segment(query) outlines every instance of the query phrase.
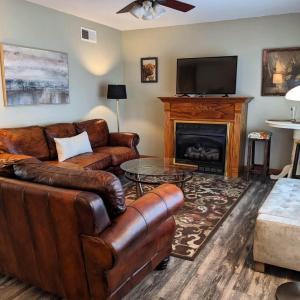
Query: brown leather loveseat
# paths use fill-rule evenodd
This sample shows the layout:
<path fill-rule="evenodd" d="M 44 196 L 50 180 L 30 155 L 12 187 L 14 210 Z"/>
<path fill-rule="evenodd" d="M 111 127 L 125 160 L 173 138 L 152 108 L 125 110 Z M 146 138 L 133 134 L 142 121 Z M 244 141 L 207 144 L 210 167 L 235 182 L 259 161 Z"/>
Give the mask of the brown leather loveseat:
<path fill-rule="evenodd" d="M 0 160 L 22 159 L 23 157 L 13 156 L 16 155 L 22 155 L 34 157 L 53 165 L 69 168 L 92 170 L 109 170 L 111 171 L 118 170 L 119 165 L 124 162 L 138 157 L 139 155 L 137 148 L 139 141 L 139 136 L 135 133 L 109 133 L 108 127 L 106 121 L 101 119 L 97 119 L 74 123 L 65 123 L 55 124 L 43 127 L 39 126 L 34 126 L 19 128 L 14 128 L 0 129 Z M 84 131 L 87 132 L 94 152 L 82 154 L 71 158 L 63 162 L 58 162 L 56 148 L 54 138 L 62 138 L 74 136 Z"/>
<path fill-rule="evenodd" d="M 172 242 L 175 231 L 175 223 L 173 215 L 183 203 L 183 194 L 177 186 L 167 184 L 157 188 L 135 201 L 126 201 L 121 183 L 114 174 L 102 171 L 67 169 L 50 165 L 32 158 L 19 161 L 13 166 L 15 178 L 0 177 L 0 273 L 16 277 L 23 281 L 36 286 L 56 295 L 72 300 L 120 299 L 149 273 L 170 255 Z"/>

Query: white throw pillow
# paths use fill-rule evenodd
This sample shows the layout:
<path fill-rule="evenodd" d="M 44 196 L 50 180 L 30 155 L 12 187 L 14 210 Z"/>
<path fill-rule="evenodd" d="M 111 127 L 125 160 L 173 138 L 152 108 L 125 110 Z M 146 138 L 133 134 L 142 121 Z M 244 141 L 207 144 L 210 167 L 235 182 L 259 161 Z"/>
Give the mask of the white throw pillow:
<path fill-rule="evenodd" d="M 54 138 L 54 140 L 56 144 L 56 148 L 59 162 L 62 162 L 69 158 L 73 157 L 80 154 L 91 152 L 93 152 L 89 139 L 87 132 L 85 131 L 78 135 L 73 137 L 67 138 Z"/>

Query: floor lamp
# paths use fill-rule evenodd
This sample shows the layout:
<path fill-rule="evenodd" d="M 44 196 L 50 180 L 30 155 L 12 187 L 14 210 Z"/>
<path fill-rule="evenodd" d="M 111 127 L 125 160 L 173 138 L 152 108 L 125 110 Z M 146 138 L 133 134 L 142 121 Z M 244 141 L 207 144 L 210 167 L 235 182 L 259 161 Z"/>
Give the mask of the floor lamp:
<path fill-rule="evenodd" d="M 126 85 L 108 85 L 107 99 L 111 99 L 116 100 L 117 118 L 117 124 L 118 132 L 120 132 L 120 128 L 119 109 L 119 100 L 123 99 L 127 99 Z"/>

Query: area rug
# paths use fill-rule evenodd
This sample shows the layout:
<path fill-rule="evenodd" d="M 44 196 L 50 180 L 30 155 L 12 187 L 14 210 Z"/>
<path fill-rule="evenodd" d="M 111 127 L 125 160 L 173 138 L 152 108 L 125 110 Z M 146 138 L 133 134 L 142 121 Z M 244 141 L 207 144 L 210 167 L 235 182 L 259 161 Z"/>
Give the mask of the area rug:
<path fill-rule="evenodd" d="M 185 200 L 183 208 L 179 211 L 175 217 L 176 225 L 176 232 L 172 247 L 172 256 L 179 257 L 188 260 L 194 260 L 203 246 L 208 241 L 223 222 L 240 199 L 249 186 L 248 182 L 240 178 L 234 179 L 226 179 L 220 176 L 196 173 L 191 180 L 186 183 L 184 188 Z M 135 185 L 131 183 L 125 185 L 126 198 L 130 199 L 136 199 L 136 192 Z M 154 186 L 144 186 L 145 191 L 151 190 Z"/>

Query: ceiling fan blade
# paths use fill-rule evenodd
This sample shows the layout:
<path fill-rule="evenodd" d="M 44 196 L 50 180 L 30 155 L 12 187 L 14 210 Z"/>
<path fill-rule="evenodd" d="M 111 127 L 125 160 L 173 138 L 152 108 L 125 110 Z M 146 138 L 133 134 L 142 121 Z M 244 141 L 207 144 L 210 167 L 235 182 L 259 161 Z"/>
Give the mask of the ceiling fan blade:
<path fill-rule="evenodd" d="M 135 1 L 125 7 L 119 11 L 118 10 L 117 14 L 126 13 L 130 12 L 130 11 L 135 5 L 140 4 L 140 1 Z"/>
<path fill-rule="evenodd" d="M 195 6 L 190 4 L 175 0 L 157 0 L 157 4 L 158 3 L 161 5 L 177 10 L 184 12 L 187 12 L 195 8 Z"/>

